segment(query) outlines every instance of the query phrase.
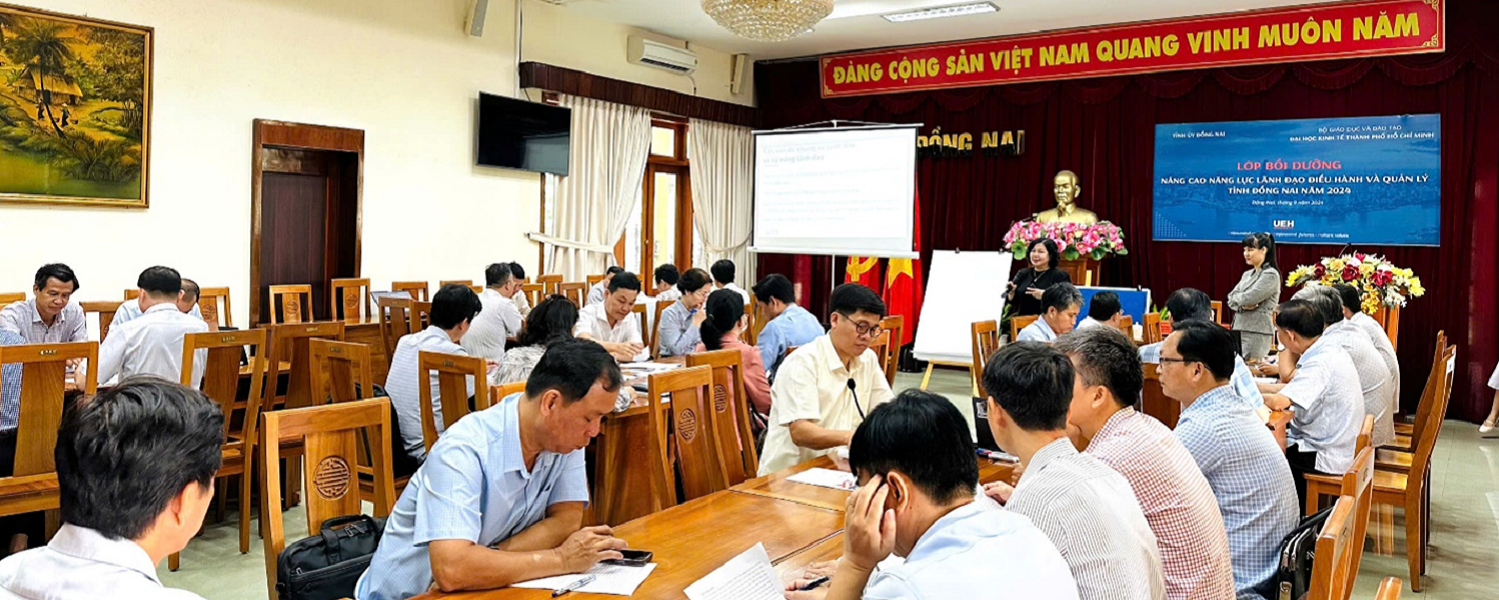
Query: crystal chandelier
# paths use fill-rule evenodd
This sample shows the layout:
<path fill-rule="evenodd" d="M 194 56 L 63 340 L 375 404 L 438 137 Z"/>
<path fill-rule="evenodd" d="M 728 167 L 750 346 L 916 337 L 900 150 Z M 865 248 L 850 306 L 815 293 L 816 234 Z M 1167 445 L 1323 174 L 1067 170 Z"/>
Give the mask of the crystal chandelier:
<path fill-rule="evenodd" d="M 720 25 L 736 35 L 752 40 L 767 42 L 780 42 L 794 38 L 810 31 L 813 26 L 829 15 L 833 8 L 834 0 L 700 0 L 703 10 Z"/>

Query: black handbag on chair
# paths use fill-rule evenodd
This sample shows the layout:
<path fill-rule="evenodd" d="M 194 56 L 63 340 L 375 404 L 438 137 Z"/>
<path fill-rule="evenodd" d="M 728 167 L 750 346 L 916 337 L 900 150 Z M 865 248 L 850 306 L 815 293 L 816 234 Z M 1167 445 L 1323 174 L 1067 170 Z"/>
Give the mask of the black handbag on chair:
<path fill-rule="evenodd" d="M 287 546 L 277 557 L 277 579 L 276 590 L 280 600 L 339 600 L 353 597 L 358 580 L 369 566 L 382 536 L 385 520 L 363 515 L 334 517 L 324 522 L 320 534 L 299 540 Z"/>
<path fill-rule="evenodd" d="M 1316 542 L 1321 529 L 1334 508 L 1330 507 L 1313 514 L 1303 517 L 1297 527 L 1282 540 L 1275 576 L 1257 588 L 1266 598 L 1273 600 L 1298 600 L 1308 592 L 1312 574 Z"/>

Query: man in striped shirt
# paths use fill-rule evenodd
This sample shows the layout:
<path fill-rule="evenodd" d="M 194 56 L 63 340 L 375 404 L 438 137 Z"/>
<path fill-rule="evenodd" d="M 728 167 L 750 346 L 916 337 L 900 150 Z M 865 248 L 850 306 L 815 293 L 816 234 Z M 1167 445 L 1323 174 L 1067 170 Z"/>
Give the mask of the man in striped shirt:
<path fill-rule="evenodd" d="M 1173 334 L 1165 340 L 1159 373 L 1163 394 L 1183 404 L 1175 435 L 1192 455 L 1213 490 L 1226 526 L 1235 584 L 1239 600 L 1261 600 L 1264 596 L 1254 588 L 1264 584 L 1275 574 L 1280 543 L 1299 523 L 1300 507 L 1292 474 L 1273 435 L 1251 408 L 1242 401 L 1228 381 L 1236 361 L 1231 334 L 1221 326 L 1201 319 L 1176 324 Z"/>
<path fill-rule="evenodd" d="M 1026 468 L 1015 488 L 1001 482 L 987 485 L 984 492 L 1009 510 L 1027 516 L 1054 543 L 1073 573 L 1081 600 L 1158 600 L 1166 598 L 1161 559 L 1155 538 L 1127 481 L 1097 458 L 1077 452 L 1066 435 L 1067 416 L 1074 386 L 1074 366 L 1065 355 L 1042 342 L 1018 342 L 1003 347 L 985 367 L 982 382 L 988 397 L 988 422 L 997 444 L 1018 457 Z"/>
<path fill-rule="evenodd" d="M 1120 331 L 1108 328 L 1096 328 L 1073 332 L 1056 340 L 1057 349 L 1068 355 L 1076 369 L 1077 378 L 1067 422 L 1087 444 L 1086 452 L 1112 467 L 1127 479 L 1159 544 L 1168 600 L 1215 600 L 1233 597 L 1235 593 L 1225 526 L 1213 492 L 1190 453 L 1162 423 L 1134 409 L 1143 388 L 1143 372 L 1137 349 Z"/>

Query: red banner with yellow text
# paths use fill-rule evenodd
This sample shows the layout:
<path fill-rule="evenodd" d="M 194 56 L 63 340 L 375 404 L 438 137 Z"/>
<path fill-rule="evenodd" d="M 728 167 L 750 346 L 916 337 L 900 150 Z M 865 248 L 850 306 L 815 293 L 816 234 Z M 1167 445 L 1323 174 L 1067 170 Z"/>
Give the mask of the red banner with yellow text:
<path fill-rule="evenodd" d="M 823 98 L 1130 74 L 1201 68 L 1443 51 L 1445 47 L 1444 0 L 1368 0 L 1081 29 L 826 56 L 820 60 Z"/>

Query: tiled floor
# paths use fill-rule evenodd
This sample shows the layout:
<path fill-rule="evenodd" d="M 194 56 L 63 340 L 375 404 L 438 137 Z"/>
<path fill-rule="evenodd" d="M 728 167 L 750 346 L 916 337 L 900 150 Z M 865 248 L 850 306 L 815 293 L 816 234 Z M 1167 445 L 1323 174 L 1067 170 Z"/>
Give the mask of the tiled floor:
<path fill-rule="evenodd" d="M 1432 531 L 1425 593 L 1418 596 L 1410 592 L 1403 540 L 1403 520 L 1396 514 L 1395 556 L 1380 556 L 1366 550 L 1353 598 L 1372 599 L 1380 580 L 1390 575 L 1406 580 L 1405 597 L 1429 600 L 1474 600 L 1499 597 L 1493 578 L 1499 574 L 1499 439 L 1480 440 L 1473 424 L 1449 421 L 1444 426 L 1433 461 L 1432 486 Z M 212 525 L 183 552 L 181 570 L 171 574 L 163 565 L 159 571 L 165 585 L 191 590 L 210 600 L 267 600 L 262 541 L 252 534 L 252 551 L 245 556 L 238 553 L 236 514 L 230 513 L 223 523 Z M 935 373 L 930 389 L 948 395 L 965 415 L 971 414 L 967 372 L 948 370 Z M 299 507 L 286 513 L 287 526 L 293 539 L 305 534 L 305 512 Z M 919 385 L 920 377 L 903 373 L 897 380 L 897 390 Z"/>

